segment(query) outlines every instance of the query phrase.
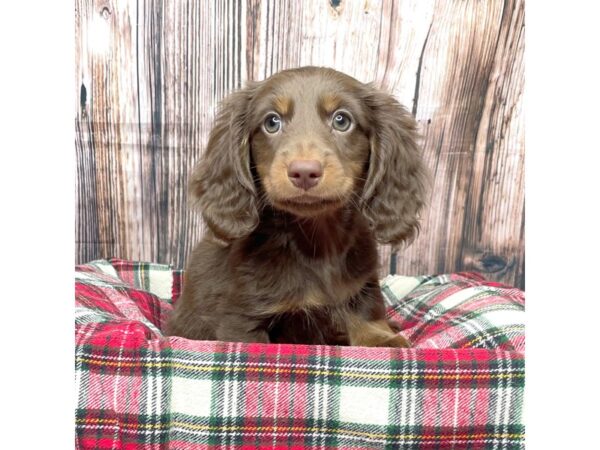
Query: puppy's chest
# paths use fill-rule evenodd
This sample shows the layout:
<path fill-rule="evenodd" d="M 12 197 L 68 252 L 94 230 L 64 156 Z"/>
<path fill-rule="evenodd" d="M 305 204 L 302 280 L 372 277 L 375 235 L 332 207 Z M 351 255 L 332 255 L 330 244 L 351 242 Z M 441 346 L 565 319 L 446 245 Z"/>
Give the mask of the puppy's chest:
<path fill-rule="evenodd" d="M 323 257 L 308 255 L 298 246 L 296 241 L 285 235 L 279 237 L 271 235 L 269 239 L 264 239 L 261 246 L 255 239 L 249 247 L 253 251 L 242 253 L 244 257 L 237 259 L 242 264 L 236 265 L 236 279 L 241 283 L 240 290 L 250 294 L 244 304 L 262 315 L 270 315 L 339 306 L 345 303 L 358 294 L 368 281 L 376 277 L 377 263 L 377 254 L 375 245 L 369 239 L 362 239 L 359 243 L 329 254 Z"/>
<path fill-rule="evenodd" d="M 359 293 L 366 281 L 366 277 L 357 277 L 353 279 L 347 277 L 341 267 L 316 264 L 312 267 L 296 267 L 293 272 L 284 271 L 279 278 L 279 284 L 276 289 L 265 288 L 261 304 L 264 314 L 270 315 L 302 311 L 314 310 L 338 306 L 348 302 L 351 298 Z"/>

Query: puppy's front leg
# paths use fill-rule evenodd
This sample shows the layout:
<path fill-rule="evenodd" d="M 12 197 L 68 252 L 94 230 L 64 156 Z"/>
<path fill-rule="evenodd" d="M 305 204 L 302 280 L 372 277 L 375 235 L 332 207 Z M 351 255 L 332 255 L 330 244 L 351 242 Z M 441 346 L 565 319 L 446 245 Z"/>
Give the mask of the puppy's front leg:
<path fill-rule="evenodd" d="M 260 321 L 240 314 L 228 314 L 219 318 L 219 323 L 216 328 L 216 338 L 221 341 L 238 342 L 270 343 L 267 331 L 263 328 Z"/>
<path fill-rule="evenodd" d="M 346 312 L 346 316 L 345 320 L 347 325 L 348 338 L 351 345 L 356 346 L 409 348 L 410 344 L 408 340 L 397 333 L 401 330 L 399 324 L 386 319 L 385 314 L 385 306 L 383 297 L 378 282 L 374 279 L 367 283 L 356 297 L 352 298 L 352 306 L 350 310 Z"/>

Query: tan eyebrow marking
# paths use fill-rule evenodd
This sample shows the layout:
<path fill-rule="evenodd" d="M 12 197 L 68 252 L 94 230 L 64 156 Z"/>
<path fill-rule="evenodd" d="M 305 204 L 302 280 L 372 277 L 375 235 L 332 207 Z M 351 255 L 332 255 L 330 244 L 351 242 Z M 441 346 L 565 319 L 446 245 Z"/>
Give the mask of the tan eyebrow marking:
<path fill-rule="evenodd" d="M 320 100 L 321 106 L 326 113 L 329 114 L 333 113 L 339 106 L 341 102 L 341 100 L 337 95 L 333 94 L 324 94 Z"/>
<path fill-rule="evenodd" d="M 276 110 L 280 115 L 285 116 L 290 115 L 293 109 L 293 103 L 291 98 L 287 97 L 282 97 L 280 96 L 275 98 L 274 102 L 274 106 Z"/>

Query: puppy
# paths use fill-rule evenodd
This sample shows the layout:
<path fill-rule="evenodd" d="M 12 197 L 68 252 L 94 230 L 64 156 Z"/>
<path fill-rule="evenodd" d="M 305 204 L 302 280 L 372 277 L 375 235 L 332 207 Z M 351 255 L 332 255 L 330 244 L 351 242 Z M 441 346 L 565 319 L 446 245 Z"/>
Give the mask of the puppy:
<path fill-rule="evenodd" d="M 195 198 L 209 230 L 192 254 L 185 274 L 183 290 L 167 326 L 167 334 L 202 340 L 369 346 L 406 347 L 410 344 L 397 333 L 397 327 L 386 319 L 384 302 L 378 281 L 377 242 L 396 246 L 413 238 L 418 229 L 418 215 L 424 203 L 426 173 L 416 141 L 416 123 L 412 116 L 392 97 L 339 72 L 327 68 L 307 67 L 279 72 L 263 82 L 253 83 L 229 96 L 221 106 L 206 149 L 191 178 L 190 193 Z"/>

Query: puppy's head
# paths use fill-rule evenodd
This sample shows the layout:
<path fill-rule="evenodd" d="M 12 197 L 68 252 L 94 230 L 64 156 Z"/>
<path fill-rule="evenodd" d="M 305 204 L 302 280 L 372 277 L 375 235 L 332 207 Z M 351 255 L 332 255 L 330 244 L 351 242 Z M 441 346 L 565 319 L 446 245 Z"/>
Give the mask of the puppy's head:
<path fill-rule="evenodd" d="M 192 194 L 198 199 L 206 223 L 220 239 L 231 240 L 249 234 L 258 224 L 260 208 L 266 204 L 300 217 L 318 217 L 350 204 L 356 206 L 370 222 L 376 237 L 381 243 L 397 244 L 412 238 L 418 227 L 418 214 L 423 204 L 425 176 L 419 149 L 416 143 L 416 123 L 410 114 L 390 96 L 339 72 L 330 69 L 307 67 L 281 72 L 260 83 L 253 83 L 228 97 L 222 105 L 202 160 L 194 172 L 191 184 Z"/>

